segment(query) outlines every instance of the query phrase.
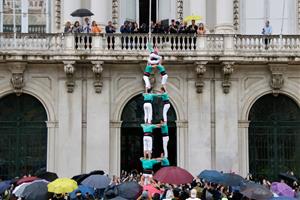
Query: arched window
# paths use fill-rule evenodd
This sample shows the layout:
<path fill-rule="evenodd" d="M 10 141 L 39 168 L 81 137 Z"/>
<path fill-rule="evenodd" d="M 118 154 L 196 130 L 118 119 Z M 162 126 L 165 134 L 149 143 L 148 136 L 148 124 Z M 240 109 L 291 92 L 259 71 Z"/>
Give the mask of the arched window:
<path fill-rule="evenodd" d="M 143 156 L 143 131 L 140 124 L 144 123 L 143 96 L 141 95 L 137 95 L 130 100 L 126 105 L 123 110 L 121 118 L 122 122 L 121 133 L 121 170 L 129 171 L 134 169 L 141 170 L 141 164 L 139 158 Z M 176 165 L 177 161 L 176 140 L 176 114 L 172 104 L 168 112 L 168 116 L 169 136 L 170 138 L 168 146 L 168 150 L 169 154 L 168 157 L 171 165 Z M 162 137 L 160 129 L 156 129 L 153 134 L 153 157 L 160 157 L 160 155 L 163 151 L 162 146 Z M 157 99 L 155 99 L 152 105 L 153 109 L 153 124 L 159 123 L 162 118 L 162 112 L 163 106 L 162 102 Z"/>
<path fill-rule="evenodd" d="M 32 174 L 42 168 L 46 168 L 47 152 L 47 126 L 46 128 L 47 115 L 43 105 L 34 97 L 30 95 L 24 94 L 17 96 L 14 94 L 10 94 L 0 99 L 0 174 L 0 179 L 7 179 L 28 174 Z"/>
<path fill-rule="evenodd" d="M 249 126 L 249 167 L 251 173 L 257 176 L 265 176 L 272 179 L 277 179 L 280 172 L 293 171 L 298 175 L 300 172 L 300 110 L 299 106 L 290 98 L 284 95 L 280 95 L 277 97 L 269 94 L 260 98 L 255 102 L 250 111 L 249 116 L 250 125 Z"/>

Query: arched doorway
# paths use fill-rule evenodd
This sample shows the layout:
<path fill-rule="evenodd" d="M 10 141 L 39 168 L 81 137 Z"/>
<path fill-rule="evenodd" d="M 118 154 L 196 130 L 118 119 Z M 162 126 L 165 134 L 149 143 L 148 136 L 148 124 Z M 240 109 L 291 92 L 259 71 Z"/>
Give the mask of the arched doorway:
<path fill-rule="evenodd" d="M 137 95 L 128 102 L 124 108 L 122 114 L 121 118 L 122 122 L 121 131 L 121 170 L 130 171 L 134 169 L 141 171 L 141 164 L 139 158 L 143 156 L 143 132 L 140 124 L 144 123 L 143 99 L 143 95 Z M 168 112 L 168 116 L 169 136 L 170 138 L 168 146 L 169 156 L 169 160 L 171 165 L 177 165 L 177 154 L 176 147 L 177 143 L 176 136 L 176 114 L 172 104 Z M 162 138 L 161 133 L 159 128 L 154 131 L 153 144 L 153 157 L 160 157 L 160 153 L 163 152 L 162 143 Z M 163 106 L 162 102 L 157 99 L 153 103 L 153 124 L 158 123 L 162 117 L 162 110 Z"/>
<path fill-rule="evenodd" d="M 39 101 L 39 100 L 32 96 L 27 94 L 22 94 L 21 96 L 17 96 L 14 94 L 10 94 L 0 99 L 0 174 L 0 178 L 5 179 L 28 174 L 32 174 L 39 169 L 46 167 L 47 153 L 47 126 L 46 128 L 47 115 L 43 106 Z"/>
<path fill-rule="evenodd" d="M 278 179 L 278 173 L 292 170 L 296 173 L 300 174 L 300 107 L 291 99 L 283 94 L 276 97 L 271 94 L 260 97 L 256 102 L 255 102 L 250 111 L 249 116 L 250 125 L 249 126 L 249 164 L 250 172 L 258 177 L 262 177 L 266 176 L 271 179 Z"/>

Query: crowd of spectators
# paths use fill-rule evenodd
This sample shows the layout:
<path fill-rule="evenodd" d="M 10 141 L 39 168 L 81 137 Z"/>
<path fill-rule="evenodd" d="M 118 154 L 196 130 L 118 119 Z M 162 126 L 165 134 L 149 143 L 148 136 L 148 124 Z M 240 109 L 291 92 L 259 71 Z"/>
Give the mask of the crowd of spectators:
<path fill-rule="evenodd" d="M 204 24 L 200 23 L 197 25 L 195 20 L 192 20 L 189 26 L 187 21 L 180 22 L 173 19 L 169 25 L 165 25 L 160 22 L 162 21 L 157 21 L 156 23 L 152 22 L 151 25 L 151 32 L 156 33 L 167 34 L 165 33 L 176 34 L 180 33 L 183 34 L 205 34 L 206 30 Z M 91 24 L 89 18 L 85 18 L 82 26 L 79 21 L 75 21 L 73 25 L 70 21 L 66 22 L 64 29 L 64 33 L 102 33 L 104 32 L 100 26 L 93 20 Z M 132 34 L 130 33 L 149 33 L 149 25 L 143 23 L 140 25 L 136 22 L 125 21 L 120 27 L 119 31 L 122 33 Z M 105 33 L 116 33 L 117 29 L 110 20 L 105 27 Z"/>
<path fill-rule="evenodd" d="M 173 18 L 170 25 L 164 25 L 159 21 L 155 22 L 157 23 L 151 22 L 151 32 L 154 33 L 161 33 L 166 34 L 164 33 L 176 34 L 180 33 L 191 34 L 205 34 L 206 30 L 203 23 L 200 23 L 197 25 L 195 20 L 192 20 L 190 25 L 188 25 L 188 22 L 184 21 L 183 22 L 175 21 Z M 149 27 L 148 25 L 144 23 L 139 26 L 136 22 L 133 22 L 125 21 L 123 25 L 120 28 L 120 32 L 123 33 L 148 33 L 149 31 Z"/>

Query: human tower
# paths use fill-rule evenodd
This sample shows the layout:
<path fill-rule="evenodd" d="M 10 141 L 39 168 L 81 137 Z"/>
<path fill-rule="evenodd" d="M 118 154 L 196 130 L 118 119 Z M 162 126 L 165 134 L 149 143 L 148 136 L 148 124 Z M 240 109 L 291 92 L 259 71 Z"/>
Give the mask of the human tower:
<path fill-rule="evenodd" d="M 167 92 L 166 87 L 168 76 L 166 72 L 165 68 L 162 64 L 162 57 L 158 55 L 158 49 L 148 46 L 148 50 L 151 51 L 144 71 L 143 78 L 145 85 L 145 92 L 143 93 L 144 103 L 143 107 L 144 109 L 144 124 L 141 124 L 143 131 L 143 157 L 140 159 L 142 163 L 143 169 L 144 183 L 148 184 L 153 174 L 153 166 L 161 161 L 161 166 L 169 166 L 168 153 L 168 144 L 169 138 L 167 120 L 167 113 L 170 107 L 169 96 Z M 153 138 L 153 129 L 160 128 L 162 134 L 163 146 L 163 153 L 160 158 L 152 158 Z M 152 124 L 152 103 L 154 98 L 158 98 L 162 100 L 164 105 L 163 108 L 163 115 L 161 120 L 159 124 Z M 161 77 L 161 87 L 159 93 L 153 93 L 152 91 L 153 87 L 151 86 L 150 79 L 151 74 L 156 71 L 156 68 L 159 72 Z"/>

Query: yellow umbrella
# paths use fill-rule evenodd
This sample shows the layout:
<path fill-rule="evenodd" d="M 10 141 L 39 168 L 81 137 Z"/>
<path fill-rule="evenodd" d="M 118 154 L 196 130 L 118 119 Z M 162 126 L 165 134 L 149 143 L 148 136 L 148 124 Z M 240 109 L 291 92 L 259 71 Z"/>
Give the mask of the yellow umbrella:
<path fill-rule="evenodd" d="M 202 16 L 196 15 L 189 15 L 191 16 L 187 16 L 184 18 L 184 22 L 185 20 L 186 22 L 194 20 L 197 21 L 202 19 Z"/>
<path fill-rule="evenodd" d="M 48 192 L 51 192 L 56 194 L 60 194 L 69 193 L 73 191 L 78 188 L 77 182 L 72 179 L 66 178 L 59 178 L 48 184 Z"/>

